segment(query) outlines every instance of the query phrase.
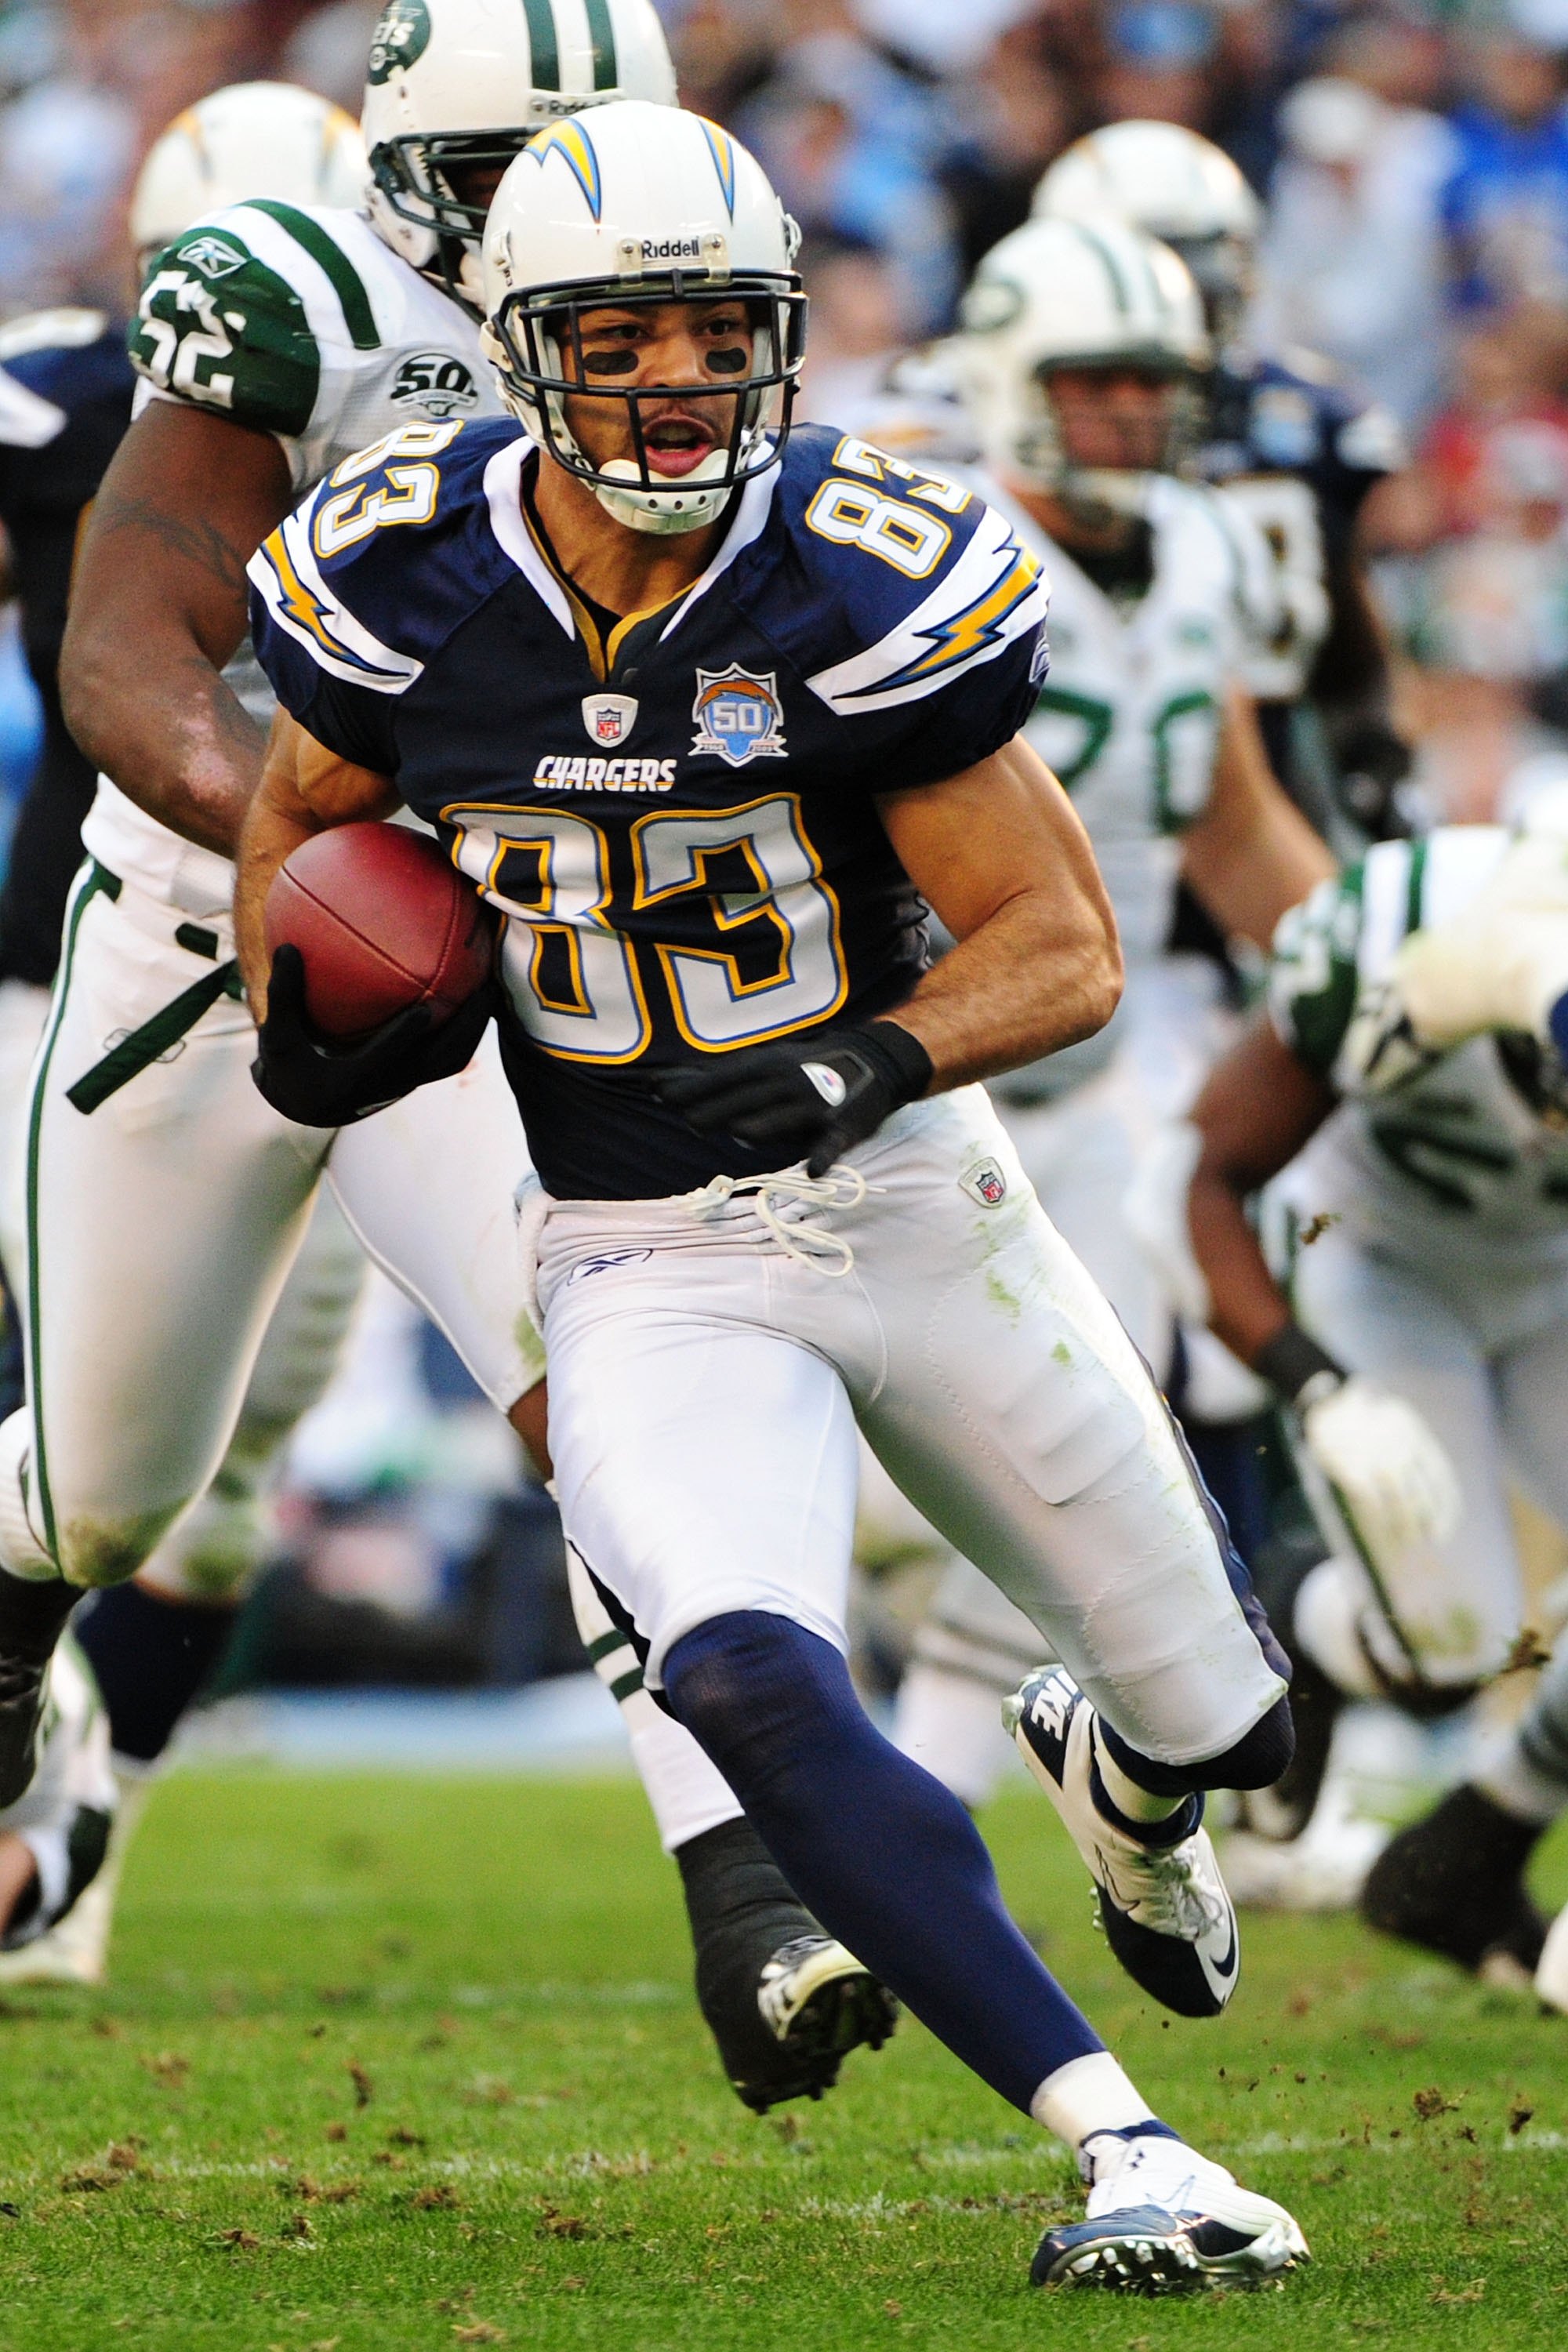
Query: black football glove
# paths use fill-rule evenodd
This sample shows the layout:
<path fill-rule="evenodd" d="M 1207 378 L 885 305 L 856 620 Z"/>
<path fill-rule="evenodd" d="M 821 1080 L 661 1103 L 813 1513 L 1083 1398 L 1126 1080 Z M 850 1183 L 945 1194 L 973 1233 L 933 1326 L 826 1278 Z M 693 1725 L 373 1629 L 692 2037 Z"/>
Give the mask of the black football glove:
<path fill-rule="evenodd" d="M 258 1053 L 251 1066 L 253 1079 L 265 1098 L 287 1118 L 308 1127 L 330 1129 L 349 1125 L 405 1096 L 422 1085 L 455 1076 L 470 1062 L 497 1006 L 493 983 L 487 983 L 438 1026 L 427 1004 L 410 1005 L 354 1044 L 326 1038 L 310 1024 L 305 1009 L 306 968 L 299 948 L 284 944 L 276 950 L 269 976 L 267 1018 L 258 1030 Z"/>
<path fill-rule="evenodd" d="M 927 1051 L 910 1033 L 892 1022 L 879 1021 L 787 1043 L 762 1045 L 666 1074 L 656 1085 L 659 1100 L 680 1111 L 700 1135 L 725 1134 L 785 1167 L 804 1156 L 808 1176 L 822 1177 L 850 1148 L 870 1137 L 893 1111 L 924 1093 L 933 1071 Z"/>

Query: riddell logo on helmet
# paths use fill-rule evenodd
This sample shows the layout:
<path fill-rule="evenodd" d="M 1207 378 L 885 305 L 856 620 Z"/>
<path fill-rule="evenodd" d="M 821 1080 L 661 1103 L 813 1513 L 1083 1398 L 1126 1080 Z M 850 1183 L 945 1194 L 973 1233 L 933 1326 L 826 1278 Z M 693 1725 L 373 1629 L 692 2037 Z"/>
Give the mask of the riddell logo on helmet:
<path fill-rule="evenodd" d="M 689 238 L 676 237 L 657 241 L 645 238 L 641 243 L 640 252 L 643 260 L 697 260 L 701 254 L 699 240 L 694 236 Z"/>

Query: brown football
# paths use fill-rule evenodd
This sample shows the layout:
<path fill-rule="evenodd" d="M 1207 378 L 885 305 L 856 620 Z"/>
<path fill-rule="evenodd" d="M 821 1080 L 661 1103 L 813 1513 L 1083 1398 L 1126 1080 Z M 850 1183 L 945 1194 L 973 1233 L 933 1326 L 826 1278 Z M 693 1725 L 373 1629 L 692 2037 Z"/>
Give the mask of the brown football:
<path fill-rule="evenodd" d="M 342 1040 L 362 1035 L 415 1003 L 428 1002 L 439 1024 L 482 985 L 491 970 L 495 946 L 495 920 L 471 883 L 458 873 L 435 838 L 400 824 L 369 822 L 346 824 L 320 833 L 293 852 L 271 882 L 264 911 L 268 956 L 284 943 L 297 946 L 304 959 L 307 1015 L 322 1033 Z"/>

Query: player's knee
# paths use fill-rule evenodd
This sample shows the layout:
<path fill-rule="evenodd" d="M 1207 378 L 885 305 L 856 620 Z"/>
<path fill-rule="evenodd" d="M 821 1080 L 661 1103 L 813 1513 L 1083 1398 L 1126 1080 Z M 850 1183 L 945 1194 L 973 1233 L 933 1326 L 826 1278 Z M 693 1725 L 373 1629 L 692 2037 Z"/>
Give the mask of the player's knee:
<path fill-rule="evenodd" d="M 150 1559 L 165 1533 L 185 1507 L 182 1504 L 118 1519 L 82 1514 L 60 1528 L 58 1538 L 58 1566 L 66 1581 L 88 1591 L 110 1588 L 130 1580 Z"/>
<path fill-rule="evenodd" d="M 1295 1729 L 1288 1697 L 1282 1695 L 1269 1712 L 1241 1738 L 1217 1757 L 1193 1767 L 1195 1788 L 1227 1788 L 1242 1790 L 1269 1787 L 1284 1774 L 1295 1755 Z"/>
<path fill-rule="evenodd" d="M 731 1781 L 742 1800 L 795 1761 L 814 1724 L 831 1720 L 847 1706 L 858 1711 L 844 1659 L 831 1644 L 786 1618 L 764 1611 L 734 1612 L 708 1621 L 676 1641 L 664 1659 L 663 1682 L 671 1710 Z"/>
<path fill-rule="evenodd" d="M 1266 1715 L 1240 1738 L 1215 1756 L 1180 1765 L 1152 1759 L 1134 1748 L 1103 1719 L 1096 1731 L 1114 1761 L 1140 1785 L 1156 1795 L 1180 1796 L 1217 1789 L 1250 1790 L 1269 1786 L 1284 1773 L 1295 1753 L 1295 1732 L 1288 1698 L 1282 1695 Z"/>

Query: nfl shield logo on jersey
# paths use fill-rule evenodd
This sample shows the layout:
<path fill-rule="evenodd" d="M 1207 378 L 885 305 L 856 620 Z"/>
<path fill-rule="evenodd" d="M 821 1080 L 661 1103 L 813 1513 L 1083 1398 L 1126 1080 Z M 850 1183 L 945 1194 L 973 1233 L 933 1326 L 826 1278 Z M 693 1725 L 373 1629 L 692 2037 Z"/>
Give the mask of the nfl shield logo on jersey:
<path fill-rule="evenodd" d="M 600 694 L 584 698 L 581 706 L 585 729 L 591 740 L 601 746 L 614 747 L 627 739 L 636 722 L 638 709 L 637 698 L 616 694 Z"/>
<path fill-rule="evenodd" d="M 973 1165 L 960 1179 L 962 1188 L 983 1205 L 993 1207 L 999 1205 L 1005 1196 L 1007 1189 L 1005 1176 L 994 1159 L 986 1158 Z"/>
<path fill-rule="evenodd" d="M 737 769 L 758 756 L 784 756 L 785 745 L 782 729 L 782 711 L 774 673 L 752 674 L 734 664 L 721 673 L 697 670 L 698 688 L 692 713 L 698 730 L 691 747 L 693 754 L 711 754 Z"/>

